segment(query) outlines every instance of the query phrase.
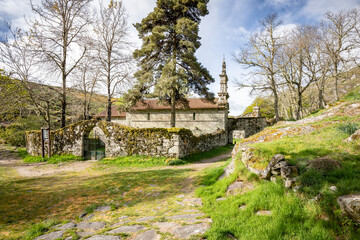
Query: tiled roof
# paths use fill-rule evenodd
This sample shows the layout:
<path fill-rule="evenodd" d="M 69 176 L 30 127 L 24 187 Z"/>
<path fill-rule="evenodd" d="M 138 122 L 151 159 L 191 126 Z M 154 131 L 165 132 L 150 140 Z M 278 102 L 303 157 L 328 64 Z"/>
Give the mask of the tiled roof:
<path fill-rule="evenodd" d="M 119 106 L 115 105 L 113 105 L 111 109 L 111 116 L 114 117 L 124 117 L 125 119 L 126 115 L 126 112 L 119 112 L 118 110 Z M 93 116 L 94 117 L 106 117 L 107 115 L 107 109 Z"/>
<path fill-rule="evenodd" d="M 205 99 L 197 98 L 188 98 L 186 102 L 177 103 L 176 109 L 186 110 L 187 109 L 224 109 L 226 106 L 219 106 L 217 97 L 213 102 L 209 101 Z M 156 99 L 154 100 L 139 100 L 134 107 L 131 108 L 130 111 L 138 111 L 159 110 L 171 110 L 171 105 L 165 102 L 158 103 L 160 101 Z M 111 110 L 112 117 L 126 117 L 126 112 L 118 112 L 118 106 L 114 105 L 116 106 L 112 106 L 112 112 Z M 94 115 L 94 117 L 107 117 L 107 110 L 101 111 L 101 113 Z"/>
<path fill-rule="evenodd" d="M 191 109 L 222 109 L 226 107 L 224 106 L 219 106 L 218 104 L 218 100 L 216 97 L 213 102 L 200 98 L 188 98 L 186 102 L 177 103 L 176 105 L 176 109 L 184 109 L 182 110 Z M 172 106 L 168 103 L 164 102 L 159 103 L 159 100 L 155 99 L 157 100 L 141 100 L 137 102 L 135 106 L 130 109 L 130 111 L 152 110 L 170 110 Z"/>

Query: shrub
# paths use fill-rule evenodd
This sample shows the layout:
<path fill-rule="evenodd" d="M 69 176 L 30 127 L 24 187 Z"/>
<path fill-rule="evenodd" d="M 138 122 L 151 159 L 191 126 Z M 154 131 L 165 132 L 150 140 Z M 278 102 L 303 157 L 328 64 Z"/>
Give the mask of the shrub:
<path fill-rule="evenodd" d="M 349 135 L 351 135 L 356 131 L 360 128 L 359 127 L 358 124 L 354 123 L 349 123 L 345 124 L 342 124 L 338 126 L 338 130 L 339 130 Z"/>
<path fill-rule="evenodd" d="M 45 126 L 45 125 L 44 121 L 40 118 L 36 116 L 28 116 L 30 117 L 22 118 L 18 119 L 18 120 L 7 127 L 2 127 L 0 130 L 0 138 L 1 138 L 7 143 L 13 146 L 20 147 L 20 146 L 24 146 L 26 145 L 25 138 L 25 131 L 32 130 L 38 130 L 42 128 L 40 127 Z"/>

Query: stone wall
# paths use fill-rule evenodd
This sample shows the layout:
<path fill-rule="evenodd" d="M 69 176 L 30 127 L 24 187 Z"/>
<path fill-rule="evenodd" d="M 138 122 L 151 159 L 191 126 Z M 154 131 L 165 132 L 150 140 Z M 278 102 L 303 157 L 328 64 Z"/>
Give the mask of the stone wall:
<path fill-rule="evenodd" d="M 228 121 L 229 127 L 228 126 L 229 136 L 229 143 L 232 143 L 233 139 L 238 139 L 239 136 L 243 136 L 246 138 L 257 133 L 261 131 L 267 126 L 266 119 L 265 117 L 239 117 L 237 118 L 229 118 L 229 123 Z"/>
<path fill-rule="evenodd" d="M 227 118 L 226 110 L 221 110 L 215 109 L 213 110 L 189 110 L 185 111 L 177 110 L 176 113 L 176 127 L 190 129 L 193 133 L 198 135 L 203 134 L 211 133 L 215 132 L 219 130 L 225 130 Z M 170 111 L 148 111 L 150 112 L 142 111 L 127 112 L 127 126 L 138 128 L 150 128 L 154 127 L 159 128 L 170 128 Z"/>
<path fill-rule="evenodd" d="M 198 136 L 194 136 L 190 130 L 177 128 L 144 128 L 140 129 L 128 127 L 111 122 L 90 120 L 88 121 L 82 121 L 68 126 L 64 128 L 52 131 L 50 137 L 52 154 L 72 154 L 78 156 L 83 156 L 84 152 L 84 139 L 90 132 L 93 129 L 105 144 L 105 157 L 111 157 L 133 155 L 164 156 L 179 158 L 183 157 L 192 153 L 207 151 L 218 146 L 223 146 L 227 144 L 226 132 L 222 131 L 212 134 L 207 134 Z M 30 155 L 37 156 L 41 156 L 41 135 L 40 131 L 30 131 L 26 133 L 27 147 L 27 151 Z"/>

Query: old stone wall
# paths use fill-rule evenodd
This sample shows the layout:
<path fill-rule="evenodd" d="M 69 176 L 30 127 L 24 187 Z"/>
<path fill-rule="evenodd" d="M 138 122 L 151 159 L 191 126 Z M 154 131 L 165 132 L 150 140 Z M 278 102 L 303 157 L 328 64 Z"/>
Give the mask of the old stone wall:
<path fill-rule="evenodd" d="M 223 146 L 227 144 L 226 131 L 220 131 L 216 133 L 194 136 L 190 130 L 177 128 L 142 128 L 140 129 L 128 127 L 111 122 L 90 120 L 88 121 L 82 121 L 51 132 L 50 138 L 51 142 L 51 150 L 52 154 L 72 154 L 78 156 L 84 156 L 84 139 L 89 133 L 93 129 L 105 144 L 105 157 L 111 157 L 133 155 L 164 156 L 180 158 L 195 152 L 200 152 L 207 151 L 218 146 Z M 30 155 L 37 156 L 41 156 L 41 135 L 40 131 L 30 131 L 26 133 L 27 147 L 27 151 Z M 45 150 L 47 153 L 47 144 Z"/>
<path fill-rule="evenodd" d="M 197 135 L 211 133 L 215 132 L 219 130 L 225 130 L 226 123 L 227 119 L 226 110 L 221 110 L 215 109 L 213 110 L 189 110 L 185 111 L 177 110 L 176 113 L 176 127 L 190 129 L 193 133 Z M 159 128 L 170 128 L 170 111 L 140 111 L 136 112 L 127 112 L 127 125 L 131 127 L 138 128 L 150 128 L 154 127 Z"/>
<path fill-rule="evenodd" d="M 229 127 L 228 126 L 229 134 L 229 142 L 232 143 L 233 139 L 238 139 L 239 136 L 243 136 L 246 138 L 257 133 L 261 131 L 267 126 L 266 119 L 265 117 L 240 117 L 238 118 L 229 118 L 229 123 L 228 121 Z"/>

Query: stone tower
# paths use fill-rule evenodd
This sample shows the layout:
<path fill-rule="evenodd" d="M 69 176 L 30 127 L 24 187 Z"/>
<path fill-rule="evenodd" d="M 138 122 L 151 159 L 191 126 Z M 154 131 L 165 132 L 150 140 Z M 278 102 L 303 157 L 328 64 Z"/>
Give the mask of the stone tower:
<path fill-rule="evenodd" d="M 229 97 L 227 84 L 228 80 L 228 77 L 226 73 L 226 67 L 225 58 L 223 59 L 222 68 L 222 73 L 218 76 L 220 76 L 220 92 L 218 93 L 219 99 L 218 104 L 221 106 L 226 106 L 227 109 L 229 109 L 228 99 Z"/>

